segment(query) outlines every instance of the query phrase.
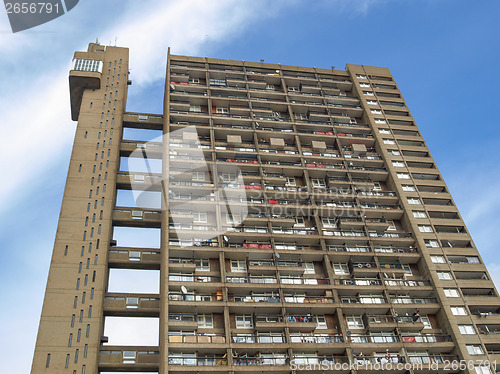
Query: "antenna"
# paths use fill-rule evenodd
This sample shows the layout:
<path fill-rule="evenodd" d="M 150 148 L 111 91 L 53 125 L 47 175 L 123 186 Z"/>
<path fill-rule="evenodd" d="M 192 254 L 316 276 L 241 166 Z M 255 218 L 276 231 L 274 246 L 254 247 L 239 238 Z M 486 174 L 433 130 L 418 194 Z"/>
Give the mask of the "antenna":
<path fill-rule="evenodd" d="M 117 41 L 117 37 L 115 37 L 115 45 L 114 45 L 116 48 Z"/>

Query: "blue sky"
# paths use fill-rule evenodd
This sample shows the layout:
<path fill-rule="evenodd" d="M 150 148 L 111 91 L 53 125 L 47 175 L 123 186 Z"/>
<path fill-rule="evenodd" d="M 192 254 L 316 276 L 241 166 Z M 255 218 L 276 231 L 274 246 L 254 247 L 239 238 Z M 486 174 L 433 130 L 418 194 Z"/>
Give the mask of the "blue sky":
<path fill-rule="evenodd" d="M 467 224 L 491 274 L 500 285 L 500 263 L 494 238 L 499 226 L 500 192 L 499 154 L 500 134 L 494 108 L 498 106 L 499 58 L 499 26 L 500 2 L 495 0 L 475 2 L 456 0 L 247 0 L 157 0 L 81 0 L 79 5 L 66 15 L 40 27 L 12 35 L 5 11 L 0 9 L 0 112 L 1 164 L 0 207 L 3 220 L 0 230 L 0 242 L 3 253 L 0 269 L 2 301 L 0 355 L 6 372 L 15 374 L 29 372 L 47 275 L 76 123 L 70 120 L 69 95 L 67 77 L 73 51 L 86 49 L 87 44 L 98 37 L 101 43 L 130 47 L 131 56 L 131 77 L 134 83 L 130 88 L 127 110 L 161 113 L 166 49 L 170 46 L 173 53 L 252 61 L 264 60 L 273 63 L 343 69 L 346 63 L 381 66 L 390 68 Z"/>

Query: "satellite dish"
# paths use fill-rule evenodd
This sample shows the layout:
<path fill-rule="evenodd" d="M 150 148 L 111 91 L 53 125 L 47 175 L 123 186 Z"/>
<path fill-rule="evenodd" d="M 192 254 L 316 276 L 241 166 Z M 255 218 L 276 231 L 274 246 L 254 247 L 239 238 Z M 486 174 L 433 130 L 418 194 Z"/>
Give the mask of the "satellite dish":
<path fill-rule="evenodd" d="M 229 240 L 229 238 L 228 237 L 224 235 L 223 238 L 224 241 L 228 242 Z"/>
<path fill-rule="evenodd" d="M 187 294 L 188 292 L 187 288 L 185 286 L 181 286 L 181 291 L 183 294 Z"/>
<path fill-rule="evenodd" d="M 275 256 L 278 260 L 280 258 L 280 254 L 276 252 L 275 255 Z"/>
<path fill-rule="evenodd" d="M 175 86 L 172 84 L 170 84 L 170 86 L 171 90 L 175 90 Z"/>

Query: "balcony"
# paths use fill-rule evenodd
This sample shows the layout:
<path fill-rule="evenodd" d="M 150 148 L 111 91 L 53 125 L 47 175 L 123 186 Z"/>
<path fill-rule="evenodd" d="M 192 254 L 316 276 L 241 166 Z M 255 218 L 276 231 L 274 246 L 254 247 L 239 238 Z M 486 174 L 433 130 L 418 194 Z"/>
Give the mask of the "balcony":
<path fill-rule="evenodd" d="M 161 211 L 157 210 L 152 210 L 137 208 L 123 208 L 119 207 L 114 209 L 113 214 L 113 222 L 115 225 L 131 227 L 136 227 L 161 228 Z"/>
<path fill-rule="evenodd" d="M 236 366 L 288 366 L 288 361 L 289 363 L 288 357 L 284 356 L 285 357 L 260 357 L 254 356 L 252 357 L 233 357 L 233 365 Z"/>
<path fill-rule="evenodd" d="M 417 320 L 415 321 L 413 316 L 400 316 L 396 315 L 392 316 L 384 315 L 364 315 L 363 318 L 365 325 L 372 332 L 393 331 L 397 326 L 401 331 L 410 332 L 421 332 L 424 327 L 423 321 Z"/>
<path fill-rule="evenodd" d="M 291 331 L 309 332 L 313 331 L 317 328 L 317 324 L 314 320 L 314 316 L 309 314 L 307 315 L 289 315 L 285 316 L 285 320 L 287 321 L 287 325 Z"/>
<path fill-rule="evenodd" d="M 155 346 L 148 347 L 144 346 L 129 346 L 125 347 L 119 346 L 101 346 L 99 353 L 99 371 L 121 371 L 128 370 L 132 365 L 135 371 L 158 371 L 160 361 L 159 348 Z"/>
<path fill-rule="evenodd" d="M 120 268 L 141 269 L 152 269 L 159 270 L 160 268 L 161 253 L 158 249 L 148 248 L 137 248 L 113 247 L 108 250 L 108 262 L 110 267 Z"/>
<path fill-rule="evenodd" d="M 290 344 L 328 344 L 343 343 L 345 338 L 340 334 L 330 334 L 308 333 L 290 333 Z"/>
<path fill-rule="evenodd" d="M 184 335 L 178 334 L 174 334 L 169 332 L 168 341 L 170 344 L 175 343 L 179 343 L 202 344 L 223 344 L 226 342 L 226 338 L 224 334 L 188 334 Z"/>
<path fill-rule="evenodd" d="M 195 331 L 198 327 L 197 314 L 187 313 L 169 313 L 168 318 L 168 326 L 171 327 L 189 331 Z"/>
<path fill-rule="evenodd" d="M 263 314 L 255 316 L 254 320 L 255 324 L 255 329 L 259 330 L 268 331 L 282 331 L 285 327 L 285 323 L 282 316 L 278 314 L 270 315 L 265 315 Z"/>
<path fill-rule="evenodd" d="M 216 356 L 212 357 L 208 356 L 198 357 L 191 357 L 188 355 L 178 355 L 171 353 L 168 357 L 168 366 L 190 366 L 201 367 L 224 366 L 228 366 L 228 359 L 224 356 Z"/>
<path fill-rule="evenodd" d="M 238 284 L 242 283 L 263 284 L 276 284 L 278 279 L 274 276 L 227 276 L 226 278 L 226 282 L 231 283 L 238 283 Z"/>
<path fill-rule="evenodd" d="M 141 317 L 155 317 L 159 316 L 160 306 L 160 300 L 159 295 L 149 294 L 134 294 L 112 293 L 107 293 L 105 297 L 103 307 L 105 315 L 110 316 L 132 316 L 130 315 Z"/>
<path fill-rule="evenodd" d="M 238 344 L 282 344 L 286 342 L 285 335 L 281 333 L 263 333 L 261 334 L 233 334 L 231 338 L 233 343 Z"/>

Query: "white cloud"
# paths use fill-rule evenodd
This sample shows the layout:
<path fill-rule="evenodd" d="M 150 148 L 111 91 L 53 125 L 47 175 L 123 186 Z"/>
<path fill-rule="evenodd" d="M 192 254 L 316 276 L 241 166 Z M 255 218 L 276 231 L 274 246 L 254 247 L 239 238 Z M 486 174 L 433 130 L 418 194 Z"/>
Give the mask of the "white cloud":
<path fill-rule="evenodd" d="M 144 85 L 164 77 L 165 71 L 167 48 L 171 47 L 171 54 L 196 54 L 209 42 L 226 42 L 235 37 L 253 22 L 277 15 L 276 8 L 284 4 L 284 1 L 272 2 L 268 0 L 246 1 L 218 0 L 216 5 L 212 2 L 201 0 L 186 0 L 178 2 L 144 2 L 132 4 L 122 22 L 104 34 L 103 40 L 114 40 L 117 35 L 119 45 L 127 46 L 130 50 L 132 76 L 135 84 Z M 141 17 L 137 16 L 137 10 L 141 10 Z"/>
<path fill-rule="evenodd" d="M 5 78 L 3 84 L 10 93 L 1 97 L 0 110 L 3 116 L 0 137 L 6 139 L 0 152 L 2 163 L 0 171 L 5 177 L 0 188 L 0 209 L 7 209 L 36 183 L 36 177 L 60 156 L 63 149 L 72 141 L 75 125 L 70 119 L 67 73 L 68 65 L 52 66 L 42 62 L 41 66 L 46 66 L 45 74 L 33 71 L 19 71 L 20 77 L 14 77 L 4 70 Z M 264 0 L 244 3 L 228 0 L 220 0 L 217 5 L 201 0 L 161 2 L 129 2 L 127 10 L 111 30 L 104 32 L 104 40 L 114 40 L 115 35 L 119 36 L 119 44 L 130 48 L 134 78 L 141 88 L 164 76 L 167 49 L 169 45 L 180 53 L 193 54 L 208 40 L 221 41 L 233 37 L 256 19 L 256 12 L 269 2 Z M 43 40 L 43 33 L 10 35 L 1 46 L 11 50 L 18 63 L 28 58 L 30 49 L 26 46 L 34 46 L 35 50 L 40 49 L 38 42 Z M 69 27 L 64 22 L 64 17 L 71 21 L 74 17 L 64 16 L 54 22 L 59 22 L 63 30 Z M 15 65 L 14 58 L 11 57 L 1 65 Z M 73 51 L 66 56 L 66 61 L 70 61 Z M 68 14 L 77 13 L 77 8 Z M 16 40 L 23 40 L 17 45 Z"/>

